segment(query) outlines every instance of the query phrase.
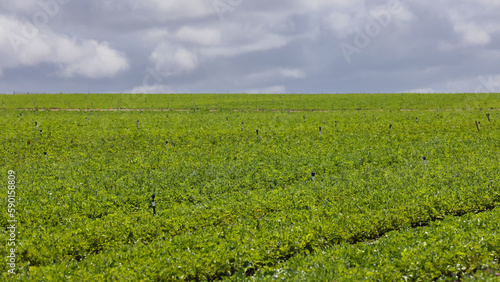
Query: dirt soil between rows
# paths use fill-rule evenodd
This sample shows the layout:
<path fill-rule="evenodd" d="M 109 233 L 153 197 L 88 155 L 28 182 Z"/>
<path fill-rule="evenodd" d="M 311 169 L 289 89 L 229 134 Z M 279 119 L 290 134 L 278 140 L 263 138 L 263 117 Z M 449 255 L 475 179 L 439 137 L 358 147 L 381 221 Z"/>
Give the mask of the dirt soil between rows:
<path fill-rule="evenodd" d="M 135 109 L 125 108 L 127 109 L 120 108 L 98 109 L 73 109 L 51 108 L 41 108 L 37 111 L 85 111 L 83 112 L 92 111 L 112 112 L 119 111 L 145 111 L 166 112 L 170 111 L 177 112 L 186 112 L 194 110 L 192 109 Z M 359 110 L 353 109 L 347 110 L 343 110 L 335 109 L 337 110 L 314 109 L 286 109 L 282 110 L 278 109 L 267 110 L 257 109 L 233 109 L 230 111 L 237 112 L 258 112 L 267 111 L 278 112 L 282 111 L 289 112 L 329 112 L 352 111 L 364 112 L 368 111 L 375 112 L 391 111 L 393 110 L 375 109 L 367 109 Z M 464 111 L 464 109 L 400 109 L 395 111 L 407 112 L 418 111 L 460 111 Z M 27 108 L 19 108 L 14 110 L 27 111 L 34 111 L 37 109 Z M 210 112 L 225 111 L 222 109 L 209 109 Z M 500 111 L 500 109 L 483 109 L 489 111 Z M 201 111 L 201 109 L 193 109 L 197 111 Z"/>

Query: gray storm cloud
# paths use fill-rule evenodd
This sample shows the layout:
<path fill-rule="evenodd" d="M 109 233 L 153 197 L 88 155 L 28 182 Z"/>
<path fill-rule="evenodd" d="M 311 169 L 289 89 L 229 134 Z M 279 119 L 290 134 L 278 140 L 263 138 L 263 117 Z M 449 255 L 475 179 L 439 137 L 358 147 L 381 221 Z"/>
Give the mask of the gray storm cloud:
<path fill-rule="evenodd" d="M 11 93 L 15 91 L 55 93 L 64 92 L 207 93 L 316 93 L 393 92 L 500 92 L 500 25 L 498 1 L 417 1 L 405 0 L 373 1 L 353 0 L 349 1 L 297 0 L 286 1 L 212 0 L 146 0 L 142 1 L 128 0 L 83 1 L 75 0 L 0 0 L 0 93 Z"/>

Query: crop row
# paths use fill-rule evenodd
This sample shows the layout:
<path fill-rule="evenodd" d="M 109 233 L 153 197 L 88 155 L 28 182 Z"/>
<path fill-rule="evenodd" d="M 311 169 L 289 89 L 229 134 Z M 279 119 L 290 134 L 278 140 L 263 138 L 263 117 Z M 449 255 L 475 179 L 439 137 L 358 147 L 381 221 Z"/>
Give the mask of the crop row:
<path fill-rule="evenodd" d="M 19 117 L 17 111 L 0 112 L 7 123 L 0 126 L 7 154 L 2 157 L 2 163 L 18 172 L 22 210 L 20 214 L 20 275 L 36 279 L 115 279 L 128 280 L 215 279 L 240 273 L 253 274 L 293 258 L 340 244 L 350 244 L 380 237 L 388 232 L 426 224 L 449 215 L 460 215 L 494 208 L 500 202 L 499 179 L 499 131 L 496 118 L 489 123 L 482 111 L 455 113 L 414 113 L 388 112 L 366 115 L 361 112 L 340 113 L 231 113 L 164 113 L 26 113 Z M 156 196 L 157 216 L 153 216 L 150 204 L 153 192 Z M 475 119 L 484 125 L 479 133 L 474 126 Z M 1 213 L 0 222 L 6 226 L 7 215 Z M 425 155 L 427 159 L 426 170 L 421 157 Z M 316 173 L 315 183 L 311 179 L 312 170 Z M 169 141 L 169 152 L 165 147 L 165 141 Z M 241 131 L 241 121 L 247 127 Z M 8 233 L 1 233 L 2 241 Z M 42 152 L 48 152 L 46 161 Z"/>
<path fill-rule="evenodd" d="M 496 273 L 489 271 L 481 271 L 482 282 L 488 279 L 498 279 L 498 272 L 500 257 L 500 209 L 477 214 L 470 213 L 460 217 L 447 216 L 443 220 L 431 222 L 428 226 L 415 228 L 404 228 L 400 231 L 388 233 L 376 240 L 363 242 L 355 244 L 341 244 L 320 250 L 311 255 L 298 255 L 283 263 L 270 267 L 261 269 L 251 278 L 260 281 L 280 280 L 293 281 L 444 281 L 456 281 L 473 276 L 477 270 L 497 269 Z M 245 273 L 239 272 L 232 278 L 239 281 L 246 280 Z"/>
<path fill-rule="evenodd" d="M 11 109 L 24 108 L 39 109 L 46 108 L 79 109 L 192 109 L 207 110 L 211 109 L 230 110 L 236 109 L 255 110 L 308 110 L 312 109 L 333 110 L 367 110 L 428 109 L 500 109 L 500 94 L 496 93 L 473 94 L 461 93 L 459 94 L 365 94 L 347 95 L 317 94 L 312 95 L 308 94 L 284 95 L 280 94 L 270 95 L 248 94 L 193 94 L 189 95 L 183 94 L 47 94 L 25 95 L 0 95 L 1 103 L 0 108 Z"/>

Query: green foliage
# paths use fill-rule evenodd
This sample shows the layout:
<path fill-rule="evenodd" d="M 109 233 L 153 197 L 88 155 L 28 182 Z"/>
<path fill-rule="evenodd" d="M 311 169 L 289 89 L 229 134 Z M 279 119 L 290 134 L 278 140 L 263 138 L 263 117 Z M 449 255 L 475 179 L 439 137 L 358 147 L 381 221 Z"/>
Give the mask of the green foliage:
<path fill-rule="evenodd" d="M 390 232 L 376 240 L 352 244 L 341 244 L 320 250 L 312 255 L 298 255 L 283 263 L 270 267 L 260 269 L 252 278 L 256 280 L 317 281 L 424 281 L 457 281 L 467 278 L 466 280 L 494 278 L 496 273 L 490 267 L 498 267 L 498 262 L 500 258 L 500 210 L 496 209 L 492 211 L 479 214 L 468 214 L 462 217 L 455 217 L 447 216 L 441 221 L 431 222 L 428 227 L 406 228 L 398 232 Z M 246 277 L 240 272 L 232 278 L 236 280 L 242 280 Z M 476 272 L 477 268 L 486 270 Z"/>
<path fill-rule="evenodd" d="M 467 93 L 453 94 L 408 94 L 297 94 L 293 95 L 279 94 L 147 94 L 46 94 L 24 95 L 0 95 L 2 102 L 1 106 L 6 109 L 46 109 L 50 108 L 61 109 L 179 109 L 222 110 L 229 111 L 234 109 L 267 111 L 278 110 L 376 110 L 437 109 L 443 110 L 450 109 L 475 110 L 484 109 L 500 109 L 500 93 L 493 93 L 471 94 Z"/>
<path fill-rule="evenodd" d="M 18 252 L 19 266 L 17 278 L 33 280 L 69 280 L 87 281 L 122 280 L 127 281 L 210 280 L 232 277 L 237 279 L 252 275 L 258 278 L 334 279 L 338 277 L 355 280 L 372 275 L 374 280 L 396 280 L 406 273 L 431 279 L 468 273 L 483 263 L 498 259 L 498 243 L 492 230 L 499 226 L 484 224 L 464 230 L 450 216 L 462 216 L 473 223 L 472 213 L 494 210 L 500 203 L 500 130 L 494 114 L 489 123 L 483 110 L 455 111 L 366 111 L 300 112 L 268 111 L 260 112 L 206 111 L 214 106 L 210 98 L 219 97 L 222 109 L 241 109 L 237 103 L 246 97 L 282 100 L 283 107 L 307 96 L 186 96 L 177 99 L 148 96 L 148 103 L 159 109 L 170 102 L 176 108 L 191 108 L 191 101 L 201 97 L 206 100 L 202 111 L 176 112 L 139 111 L 93 112 L 60 112 L 34 111 L 2 110 L 0 129 L 4 154 L 0 156 L 1 171 L 16 170 L 18 182 L 19 222 Z M 91 103 L 96 108 L 111 102 L 109 96 L 88 100 L 89 95 L 75 96 L 53 95 L 71 100 L 71 108 Z M 446 238 L 429 239 L 427 248 L 417 249 L 412 236 L 424 236 L 419 226 L 428 225 L 433 234 L 448 234 Z M 369 103 L 397 105 L 402 97 L 378 95 Z M 448 107 L 464 96 L 444 95 L 435 97 Z M 342 96 L 347 108 L 358 107 L 359 96 Z M 35 96 L 42 107 L 53 107 L 53 96 Z M 417 96 L 403 96 L 409 107 L 421 105 L 423 100 Z M 498 95 L 485 95 L 484 101 L 498 106 Z M 157 217 L 152 215 L 151 194 L 156 194 Z M 477 237 L 466 235 L 477 230 L 488 243 L 474 241 Z M 323 97 L 316 102 L 308 97 L 307 107 L 320 107 Z M 7 227 L 7 213 L 0 213 L 0 224 Z M 444 252 L 432 266 L 424 263 Z M 0 231 L 0 241 L 6 242 L 7 230 Z M 467 249 L 453 247 L 460 242 L 467 242 Z M 7 207 L 7 197 L 1 197 L 0 206 Z M 475 127 L 475 120 L 482 122 L 481 133 Z M 409 265 L 417 257 L 421 259 L 420 265 Z M 247 107 L 261 107 L 255 99 Z M 457 264 L 466 265 L 466 270 L 455 269 Z M 363 246 L 367 248 L 364 254 L 355 253 Z M 499 217 L 494 213 L 484 212 L 484 216 Z M 424 169 L 423 156 L 427 156 L 427 170 Z M 321 265 L 326 272 L 312 271 Z M 311 171 L 316 173 L 315 183 L 311 181 Z M 339 262 L 330 265 L 328 256 Z M 7 250 L 1 248 L 0 255 L 7 256 Z M 400 254 L 406 246 L 409 254 Z M 140 95 L 127 99 L 143 99 Z M 49 154 L 46 162 L 43 151 Z M 0 264 L 3 273 L 7 266 Z"/>

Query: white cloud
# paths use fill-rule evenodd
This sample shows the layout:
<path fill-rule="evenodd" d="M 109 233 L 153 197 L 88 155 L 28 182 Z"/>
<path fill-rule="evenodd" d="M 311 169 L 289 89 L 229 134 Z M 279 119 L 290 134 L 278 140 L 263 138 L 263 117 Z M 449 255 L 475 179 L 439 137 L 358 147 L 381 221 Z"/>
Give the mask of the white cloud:
<path fill-rule="evenodd" d="M 329 12 L 327 16 L 323 17 L 322 23 L 324 29 L 331 30 L 340 36 L 345 36 L 353 31 L 354 27 L 363 23 L 369 16 L 366 5 L 363 0 L 354 0 L 352 1 L 314 1 L 303 6 L 306 9 L 310 9 Z"/>
<path fill-rule="evenodd" d="M 432 88 L 418 88 L 420 89 L 415 89 L 407 91 L 403 91 L 403 93 L 436 93 L 436 91 Z"/>
<path fill-rule="evenodd" d="M 166 93 L 171 94 L 179 93 L 178 91 L 171 87 L 160 84 L 155 84 L 153 85 L 144 85 L 136 87 L 130 90 L 126 91 L 126 93 L 131 93 L 136 94 L 140 93 L 149 94 L 162 94 Z"/>
<path fill-rule="evenodd" d="M 168 30 L 163 28 L 152 28 L 145 31 L 144 38 L 155 41 L 159 40 L 161 41 L 167 38 L 168 38 L 169 34 Z"/>
<path fill-rule="evenodd" d="M 184 0 L 143 0 L 139 1 L 135 0 L 106 0 L 102 1 L 98 1 L 96 6 L 100 7 L 105 13 L 120 11 L 124 16 L 122 20 L 125 21 L 133 21 L 146 19 L 142 16 L 146 16 L 149 21 L 165 22 L 183 19 L 184 20 L 204 17 L 212 14 L 216 16 L 214 9 L 212 5 L 212 1 L 200 0 L 192 0 L 188 1 Z"/>
<path fill-rule="evenodd" d="M 240 43 L 235 42 L 232 44 L 227 44 L 223 46 L 219 46 L 210 48 L 206 48 L 200 51 L 202 55 L 208 58 L 229 57 L 233 57 L 245 54 L 259 51 L 263 51 L 281 48 L 287 44 L 288 40 L 284 37 L 276 35 L 264 33 L 260 33 L 251 41 Z"/>
<path fill-rule="evenodd" d="M 284 68 L 286 69 L 281 69 L 279 70 L 282 76 L 285 77 L 295 78 L 299 79 L 304 78 L 306 77 L 306 73 L 298 69 L 288 69 Z"/>
<path fill-rule="evenodd" d="M 289 68 L 278 68 L 274 69 L 268 70 L 252 73 L 245 76 L 244 80 L 249 83 L 254 83 L 256 84 L 272 79 L 284 78 L 301 79 L 306 77 L 306 73 L 301 70 L 297 69 Z"/>
<path fill-rule="evenodd" d="M 484 29 L 480 27 L 473 23 L 467 23 L 465 24 L 461 24 L 457 25 L 454 27 L 455 31 L 460 33 L 462 35 L 463 39 L 467 45 L 483 45 L 488 43 L 492 40 L 488 32 Z"/>
<path fill-rule="evenodd" d="M 337 12 L 333 12 L 328 16 L 323 19 L 323 22 L 324 28 L 333 30 L 337 33 L 339 33 L 344 36 L 345 34 L 346 33 L 350 31 L 355 26 L 357 22 L 355 20 L 350 14 Z"/>
<path fill-rule="evenodd" d="M 78 42 L 65 36 L 55 33 L 48 29 L 40 28 L 34 30 L 30 33 L 26 33 L 26 24 L 16 19 L 0 15 L 0 24 L 1 28 L 0 39 L 0 70 L 11 68 L 26 66 L 34 66 L 44 63 L 52 64 L 59 67 L 58 75 L 66 77 L 72 77 L 81 76 L 94 79 L 114 77 L 118 73 L 128 69 L 129 67 L 127 60 L 123 54 L 109 47 L 106 42 L 98 42 L 94 40 L 85 40 Z"/>
<path fill-rule="evenodd" d="M 214 29 L 207 28 L 197 29 L 190 27 L 184 26 L 176 32 L 176 37 L 179 39 L 186 42 L 199 44 L 202 45 L 213 45 L 221 43 L 221 35 L 219 31 Z"/>
<path fill-rule="evenodd" d="M 148 4 L 155 8 L 159 9 L 159 12 L 165 16 L 165 17 L 172 18 L 200 17 L 214 12 L 212 4 L 212 1 L 200 0 L 192 0 L 188 1 L 182 0 L 171 0 L 167 1 L 163 0 L 147 0 L 145 1 L 140 1 L 148 5 Z M 115 0 L 118 1 L 123 1 L 121 0 Z"/>
<path fill-rule="evenodd" d="M 117 73 L 128 69 L 129 65 L 123 54 L 120 53 L 110 48 L 106 42 L 100 43 L 94 40 L 87 40 L 80 46 L 71 46 L 75 49 L 71 54 L 67 54 L 64 63 L 62 74 L 67 77 L 84 76 L 84 77 L 97 79 L 114 77 Z"/>
<path fill-rule="evenodd" d="M 255 94 L 282 94 L 286 93 L 286 87 L 282 85 L 277 85 L 275 86 L 266 87 L 260 88 L 250 89 L 242 92 L 242 93 Z"/>
<path fill-rule="evenodd" d="M 287 45 L 288 41 L 285 37 L 266 32 L 260 27 L 256 27 L 249 30 L 245 33 L 238 32 L 238 26 L 227 27 L 223 32 L 208 28 L 200 28 L 200 29 L 184 27 L 180 28 L 173 36 L 168 37 L 167 40 L 161 43 L 154 49 L 148 60 L 165 76 L 186 74 L 198 68 L 202 64 L 210 63 L 218 59 L 231 58 L 255 52 L 261 52 L 279 48 Z M 302 77 L 305 75 L 296 71 L 285 70 L 283 76 Z M 224 42 L 221 41 L 222 33 L 226 35 L 228 40 Z M 187 46 L 183 44 L 184 42 L 196 43 L 195 46 Z M 254 36 L 248 36 L 250 32 Z"/>
<path fill-rule="evenodd" d="M 198 55 L 195 53 L 184 48 L 180 47 L 167 43 L 162 43 L 153 51 L 150 57 L 150 61 L 154 64 L 164 73 L 171 75 L 175 75 L 184 73 L 189 72 L 197 68 L 199 65 Z"/>
<path fill-rule="evenodd" d="M 306 1 L 302 0 L 295 0 L 291 2 L 293 2 L 297 8 L 297 11 L 305 12 L 314 11 L 320 11 L 329 8 L 329 9 L 334 8 L 335 10 L 350 11 L 356 10 L 366 5 L 364 0 L 333 0 L 335 1 L 329 0 L 310 0 Z"/>

